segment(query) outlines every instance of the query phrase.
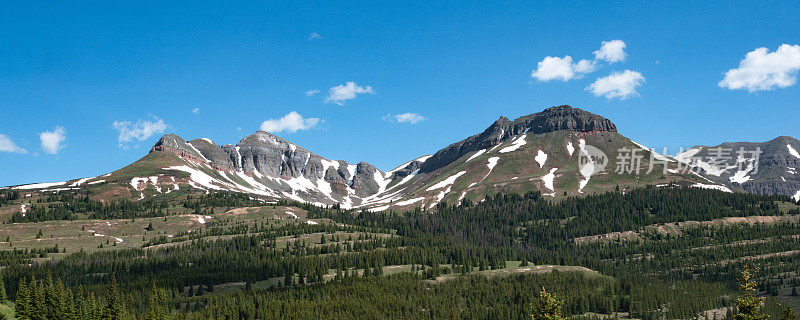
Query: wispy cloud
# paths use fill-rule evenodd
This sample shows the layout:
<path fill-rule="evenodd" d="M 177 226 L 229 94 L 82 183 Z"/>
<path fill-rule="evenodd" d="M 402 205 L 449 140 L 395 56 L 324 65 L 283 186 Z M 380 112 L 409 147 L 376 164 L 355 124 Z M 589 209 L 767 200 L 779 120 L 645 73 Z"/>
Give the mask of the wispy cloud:
<path fill-rule="evenodd" d="M 53 131 L 45 131 L 40 133 L 39 135 L 41 143 L 41 148 L 45 153 L 52 154 L 56 154 L 65 147 L 62 143 L 66 140 L 66 132 L 64 128 L 60 126 L 56 126 Z"/>
<path fill-rule="evenodd" d="M 600 78 L 585 89 L 596 96 L 603 96 L 610 100 L 611 99 L 618 99 L 623 100 L 635 96 L 639 96 L 639 93 L 635 90 L 645 82 L 645 78 L 638 72 L 629 70 L 625 70 L 624 72 L 615 72 L 608 76 Z"/>
<path fill-rule="evenodd" d="M 320 39 L 322 38 L 321 35 L 316 32 L 314 32 L 309 35 L 308 40 Z"/>
<path fill-rule="evenodd" d="M 200 109 L 197 107 L 196 107 L 190 111 L 195 114 L 199 114 L 200 113 Z"/>
<path fill-rule="evenodd" d="M 0 152 L 4 152 L 15 153 L 25 154 L 29 152 L 28 151 L 16 145 L 9 136 L 2 134 L 0 134 Z"/>
<path fill-rule="evenodd" d="M 376 93 L 371 86 L 359 86 L 354 82 L 350 81 L 345 83 L 347 84 L 337 86 L 330 88 L 328 96 L 324 100 L 325 103 L 334 103 L 338 105 L 344 105 L 347 100 L 351 100 L 356 98 L 358 94 L 370 94 L 374 95 Z"/>
<path fill-rule="evenodd" d="M 119 132 L 118 141 L 118 146 L 122 148 L 127 148 L 126 143 L 137 141 L 144 141 L 156 134 L 163 134 L 168 126 L 163 120 L 154 116 L 152 121 L 138 119 L 135 123 L 128 121 L 115 121 L 112 125 L 113 128 Z"/>
<path fill-rule="evenodd" d="M 800 45 L 795 45 L 783 44 L 774 52 L 769 52 L 769 49 L 762 47 L 747 53 L 744 59 L 741 60 L 738 68 L 728 70 L 725 74 L 724 78 L 718 83 L 719 87 L 726 88 L 733 90 L 740 89 L 745 89 L 752 93 L 754 92 L 772 90 L 776 88 L 785 88 L 794 85 L 797 81 L 796 76 L 800 67 Z"/>
<path fill-rule="evenodd" d="M 290 113 L 278 119 L 270 119 L 263 122 L 260 127 L 261 130 L 266 132 L 277 133 L 285 131 L 291 133 L 312 128 L 318 125 L 322 121 L 318 118 L 305 118 L 295 111 L 291 111 Z"/>
<path fill-rule="evenodd" d="M 321 90 L 314 89 L 313 90 L 309 90 L 305 92 L 305 95 L 308 96 L 313 96 L 319 93 L 320 91 Z"/>
<path fill-rule="evenodd" d="M 390 114 L 383 116 L 383 119 L 389 121 L 395 121 L 401 123 L 416 124 L 423 121 L 427 119 L 427 118 L 417 113 L 405 113 L 401 114 L 394 115 Z"/>

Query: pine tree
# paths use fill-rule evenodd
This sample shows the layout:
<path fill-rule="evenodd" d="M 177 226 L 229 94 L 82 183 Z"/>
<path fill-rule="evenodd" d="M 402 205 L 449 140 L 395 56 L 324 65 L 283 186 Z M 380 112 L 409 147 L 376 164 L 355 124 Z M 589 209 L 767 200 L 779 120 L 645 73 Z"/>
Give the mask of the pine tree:
<path fill-rule="evenodd" d="M 104 312 L 103 318 L 111 320 L 124 319 L 124 309 L 123 302 L 118 291 L 116 279 L 113 275 L 111 281 L 106 299 L 106 304 L 103 314 Z"/>
<path fill-rule="evenodd" d="M 147 320 L 158 320 L 167 319 L 166 300 L 166 293 L 162 290 L 157 288 L 153 282 L 147 315 L 146 313 L 145 318 Z"/>
<path fill-rule="evenodd" d="M 556 299 L 554 295 L 546 292 L 543 287 L 534 306 L 534 311 L 530 318 L 533 320 L 562 320 L 564 319 L 561 314 L 561 308 L 562 302 Z"/>
<path fill-rule="evenodd" d="M 757 268 L 751 273 L 748 266 L 745 267 L 740 279 L 740 289 L 744 293 L 736 301 L 738 311 L 733 318 L 735 320 L 765 320 L 770 317 L 761 313 L 761 309 L 764 298 L 762 297 L 755 297 L 757 283 L 754 279 L 753 273 L 758 272 Z"/>
<path fill-rule="evenodd" d="M 3 279 L 3 275 L 1 271 L 0 274 L 0 303 L 5 302 L 7 299 L 5 285 L 5 283 Z"/>
<path fill-rule="evenodd" d="M 782 320 L 798 320 L 798 316 L 790 307 L 786 307 L 786 308 L 782 314 L 781 319 Z"/>
<path fill-rule="evenodd" d="M 25 320 L 30 319 L 29 306 L 29 293 L 28 286 L 24 279 L 20 279 L 17 291 L 15 303 L 15 308 L 16 318 L 21 320 Z"/>

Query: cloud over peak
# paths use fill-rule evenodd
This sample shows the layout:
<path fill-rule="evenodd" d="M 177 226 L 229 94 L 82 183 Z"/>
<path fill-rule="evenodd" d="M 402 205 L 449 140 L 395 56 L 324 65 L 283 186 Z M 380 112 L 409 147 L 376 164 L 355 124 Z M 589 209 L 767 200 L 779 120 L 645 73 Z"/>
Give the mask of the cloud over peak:
<path fill-rule="evenodd" d="M 325 103 L 334 103 L 338 105 L 344 105 L 346 101 L 354 99 L 360 94 L 370 94 L 374 95 L 376 93 L 371 86 L 358 86 L 354 81 L 347 81 L 344 85 L 340 85 L 330 88 L 328 96 L 324 100 Z"/>
<path fill-rule="evenodd" d="M 595 59 L 591 60 L 584 59 L 574 62 L 572 56 L 566 54 L 562 59 L 561 57 L 549 56 L 537 63 L 537 67 L 531 72 L 531 77 L 544 82 L 554 80 L 567 81 L 581 78 L 585 74 L 592 73 L 598 69 L 600 61 L 604 61 L 610 64 L 617 62 L 624 61 L 627 55 L 624 50 L 626 46 L 625 42 L 621 40 L 612 40 L 608 41 L 603 41 L 600 49 L 593 52 Z"/>
<path fill-rule="evenodd" d="M 113 128 L 119 132 L 118 141 L 118 147 L 127 148 L 124 144 L 135 141 L 143 141 L 156 134 L 162 134 L 166 131 L 167 126 L 163 120 L 153 116 L 154 121 L 146 120 L 139 120 L 135 123 L 128 121 L 115 121 L 112 125 Z"/>
<path fill-rule="evenodd" d="M 531 77 L 541 81 L 548 81 L 555 80 L 566 81 L 580 77 L 584 74 L 593 72 L 595 69 L 595 62 L 583 59 L 574 64 L 572 57 L 568 55 L 563 58 L 548 56 L 537 64 L 537 69 L 532 71 Z"/>
<path fill-rule="evenodd" d="M 260 127 L 260 130 L 272 133 L 277 133 L 285 131 L 291 133 L 312 128 L 318 125 L 322 121 L 318 118 L 305 118 L 295 111 L 291 111 L 290 113 L 278 119 L 270 119 L 263 122 Z"/>
<path fill-rule="evenodd" d="M 605 77 L 599 78 L 585 89 L 596 96 L 603 96 L 610 100 L 615 98 L 618 99 L 623 100 L 633 96 L 639 96 L 639 93 L 635 90 L 645 82 L 645 78 L 639 72 L 628 70 L 621 72 L 615 72 Z"/>
<path fill-rule="evenodd" d="M 800 45 L 795 45 L 783 44 L 775 51 L 770 53 L 768 48 L 762 47 L 747 53 L 744 59 L 741 60 L 738 68 L 728 70 L 725 74 L 724 78 L 718 83 L 719 87 L 733 90 L 740 89 L 745 89 L 752 93 L 754 92 L 772 90 L 776 88 L 785 88 L 795 84 L 798 70 L 800 70 Z"/>

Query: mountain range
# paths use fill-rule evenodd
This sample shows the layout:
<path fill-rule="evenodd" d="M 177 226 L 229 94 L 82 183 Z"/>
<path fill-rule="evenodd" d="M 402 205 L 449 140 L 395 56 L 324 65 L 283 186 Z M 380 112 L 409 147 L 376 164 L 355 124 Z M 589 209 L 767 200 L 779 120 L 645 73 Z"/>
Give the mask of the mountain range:
<path fill-rule="evenodd" d="M 800 162 L 800 140 L 783 136 L 764 143 L 746 142 L 726 143 L 716 146 L 695 146 L 673 157 L 662 155 L 619 134 L 616 125 L 604 117 L 564 104 L 512 120 L 502 116 L 482 132 L 452 144 L 432 154 L 412 159 L 385 173 L 367 162 L 353 164 L 340 160 L 330 160 L 268 132 L 258 131 L 244 138 L 235 145 L 219 145 L 207 138 L 187 140 L 173 134 L 164 135 L 143 158 L 119 170 L 100 176 L 53 183 L 42 183 L 5 187 L 22 191 L 44 193 L 77 190 L 100 200 L 128 199 L 138 201 L 150 198 L 169 198 L 220 191 L 245 193 L 264 201 L 293 200 L 323 206 L 336 206 L 377 211 L 388 210 L 430 209 L 441 203 L 477 202 L 499 192 L 527 193 L 535 190 L 555 198 L 648 186 L 681 185 L 715 189 L 727 192 L 749 192 L 759 194 L 784 194 L 800 201 L 800 176 L 796 175 Z"/>

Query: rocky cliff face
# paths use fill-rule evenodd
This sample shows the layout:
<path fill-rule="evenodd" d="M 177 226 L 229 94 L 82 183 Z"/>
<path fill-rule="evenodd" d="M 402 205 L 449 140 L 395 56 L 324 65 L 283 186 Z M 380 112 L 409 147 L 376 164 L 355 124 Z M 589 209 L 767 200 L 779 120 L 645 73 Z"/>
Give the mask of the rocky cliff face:
<path fill-rule="evenodd" d="M 369 163 L 350 164 L 344 161 L 334 161 L 326 159 L 279 137 L 264 131 L 259 131 L 246 137 L 235 145 L 218 145 L 207 139 L 195 139 L 188 142 L 173 134 L 163 135 L 150 152 L 165 151 L 172 152 L 199 165 L 207 166 L 215 171 L 232 172 L 245 175 L 256 182 L 251 182 L 249 188 L 254 184 L 261 184 L 278 195 L 291 194 L 290 198 L 327 204 L 344 202 L 356 204 L 362 199 L 381 191 L 392 177 L 388 176 Z"/>

